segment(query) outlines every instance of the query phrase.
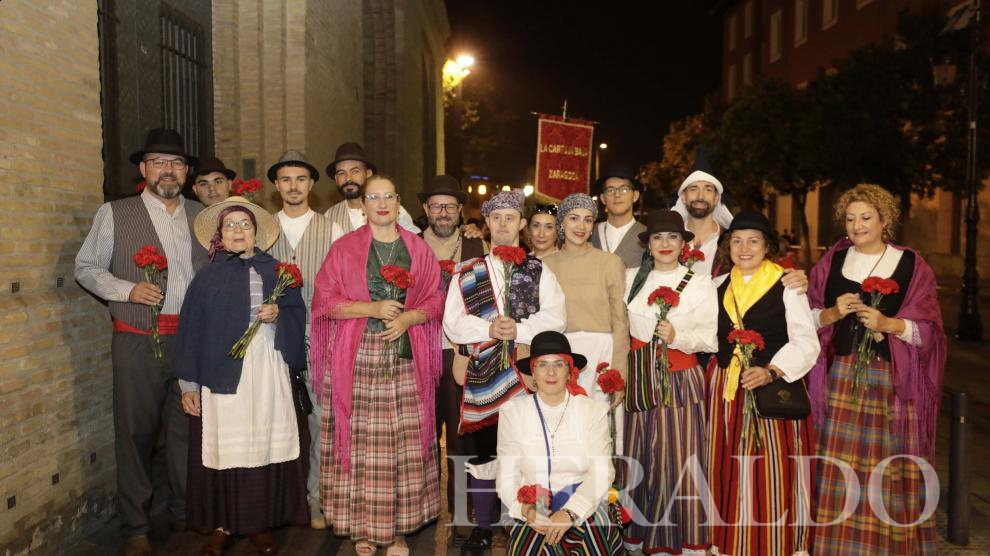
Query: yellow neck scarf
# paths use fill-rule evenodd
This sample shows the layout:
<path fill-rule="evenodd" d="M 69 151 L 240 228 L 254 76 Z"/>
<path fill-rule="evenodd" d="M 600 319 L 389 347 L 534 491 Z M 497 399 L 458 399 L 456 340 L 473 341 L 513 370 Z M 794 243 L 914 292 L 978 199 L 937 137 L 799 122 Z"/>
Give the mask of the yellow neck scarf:
<path fill-rule="evenodd" d="M 741 271 L 734 266 L 730 273 L 730 284 L 723 298 L 723 306 L 736 329 L 744 328 L 742 320 L 747 311 L 769 291 L 783 275 L 782 267 L 768 260 L 764 260 L 747 283 Z M 724 386 L 723 397 L 725 401 L 733 401 L 738 388 L 742 367 L 741 362 L 742 350 L 736 345 L 727 371 L 728 375 Z"/>

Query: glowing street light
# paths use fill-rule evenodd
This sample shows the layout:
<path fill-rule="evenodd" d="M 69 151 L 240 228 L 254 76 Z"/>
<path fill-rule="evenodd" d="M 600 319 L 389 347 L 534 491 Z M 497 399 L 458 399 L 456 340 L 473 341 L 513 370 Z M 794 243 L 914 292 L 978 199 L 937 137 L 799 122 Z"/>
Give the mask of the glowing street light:
<path fill-rule="evenodd" d="M 599 149 L 600 149 L 604 150 L 608 148 L 608 145 L 604 142 L 599 145 Z"/>
<path fill-rule="evenodd" d="M 474 57 L 469 54 L 460 54 L 456 59 L 456 63 L 462 68 L 467 68 L 471 67 L 474 63 Z"/>
<path fill-rule="evenodd" d="M 511 190 L 511 186 L 509 185 L 503 185 L 501 188 L 502 191 L 509 191 Z"/>
<path fill-rule="evenodd" d="M 526 184 L 523 188 L 524 195 L 527 197 L 531 196 L 534 193 L 535 189 L 533 185 L 531 184 Z"/>
<path fill-rule="evenodd" d="M 484 184 L 479 184 L 477 189 L 480 196 L 482 196 L 486 195 L 487 191 L 487 186 Z"/>
<path fill-rule="evenodd" d="M 597 180 L 600 176 L 600 161 L 602 153 L 601 151 L 605 150 L 609 147 L 605 142 L 599 144 L 597 152 L 595 154 L 595 177 Z"/>

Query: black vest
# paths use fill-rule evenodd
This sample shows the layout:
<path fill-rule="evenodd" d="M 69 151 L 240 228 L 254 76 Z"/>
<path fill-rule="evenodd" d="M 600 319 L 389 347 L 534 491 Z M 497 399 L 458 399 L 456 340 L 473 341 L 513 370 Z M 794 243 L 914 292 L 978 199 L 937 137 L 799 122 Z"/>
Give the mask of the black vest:
<path fill-rule="evenodd" d="M 754 352 L 750 366 L 766 367 L 780 348 L 790 340 L 787 330 L 786 311 L 783 299 L 784 285 L 778 280 L 765 295 L 748 310 L 743 318 L 744 328 L 758 332 L 763 336 L 765 348 Z M 727 278 L 718 291 L 718 351 L 717 358 L 719 366 L 724 369 L 729 366 L 735 345 L 727 340 L 729 332 L 735 328 L 724 306 L 723 301 L 731 280 Z"/>
<path fill-rule="evenodd" d="M 857 293 L 865 304 L 870 305 L 870 295 L 861 292 L 862 284 L 847 278 L 841 272 L 848 253 L 847 249 L 838 252 L 833 255 L 826 285 L 824 303 L 826 307 L 834 306 L 838 297 L 847 293 Z M 908 286 L 912 278 L 915 265 L 915 252 L 905 249 L 891 278 L 901 286 L 898 293 L 884 296 L 877 309 L 885 316 L 892 317 L 896 315 L 904 300 Z M 833 347 L 836 355 L 845 356 L 855 352 L 865 329 L 856 317 L 855 313 L 851 313 L 835 324 Z M 876 353 L 886 361 L 890 361 L 889 342 L 874 342 Z"/>

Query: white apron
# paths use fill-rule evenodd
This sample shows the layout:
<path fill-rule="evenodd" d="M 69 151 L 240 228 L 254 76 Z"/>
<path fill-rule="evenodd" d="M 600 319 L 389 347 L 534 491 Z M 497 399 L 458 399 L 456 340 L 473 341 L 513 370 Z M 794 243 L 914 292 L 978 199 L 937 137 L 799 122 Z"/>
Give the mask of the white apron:
<path fill-rule="evenodd" d="M 609 397 L 598 387 L 596 370 L 599 362 L 609 362 L 611 367 L 615 366 L 611 360 L 613 348 L 613 341 L 610 333 L 598 332 L 575 331 L 565 333 L 573 353 L 581 354 L 587 358 L 587 365 L 580 373 L 578 377 L 578 383 L 588 394 L 589 398 L 609 402 Z M 613 411 L 616 435 L 616 454 L 622 454 L 623 424 L 623 411 L 621 405 Z"/>

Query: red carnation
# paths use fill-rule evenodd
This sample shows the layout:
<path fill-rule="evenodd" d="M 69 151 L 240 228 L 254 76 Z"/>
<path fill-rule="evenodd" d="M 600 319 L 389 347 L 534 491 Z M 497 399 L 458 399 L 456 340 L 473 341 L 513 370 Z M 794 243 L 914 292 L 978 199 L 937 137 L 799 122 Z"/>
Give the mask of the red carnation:
<path fill-rule="evenodd" d="M 691 248 L 689 243 L 685 243 L 680 256 L 680 263 L 686 266 L 690 269 L 694 264 L 705 260 L 705 254 L 700 250 Z"/>
<path fill-rule="evenodd" d="M 452 260 L 447 259 L 439 261 L 439 264 L 442 272 L 446 273 L 449 276 L 454 274 L 456 266 L 456 263 Z"/>
<path fill-rule="evenodd" d="M 596 368 L 596 373 L 600 373 L 604 370 L 608 368 L 609 364 L 610 363 L 602 361 L 598 364 Z"/>
<path fill-rule="evenodd" d="M 492 252 L 493 256 L 505 262 L 511 262 L 516 265 L 522 264 L 526 257 L 526 253 L 524 249 L 514 246 L 504 246 L 500 245 L 495 247 Z"/>
<path fill-rule="evenodd" d="M 162 278 L 168 267 L 167 258 L 153 245 L 144 245 L 134 254 L 133 259 L 137 267 L 143 270 L 145 281 L 162 288 L 163 284 Z M 158 318 L 160 314 L 161 306 L 156 304 L 150 308 L 152 317 L 152 327 L 150 331 L 152 336 L 154 357 L 159 360 L 163 358 L 163 349 L 158 326 Z"/>
<path fill-rule="evenodd" d="M 608 369 L 608 370 L 600 373 L 597 378 L 597 382 L 602 391 L 606 394 L 610 394 L 624 390 L 625 383 L 620 372 L 615 369 Z"/>
<path fill-rule="evenodd" d="M 734 329 L 728 333 L 728 341 L 732 343 L 736 343 L 742 346 L 754 346 L 756 349 L 761 350 L 765 349 L 765 343 L 762 335 L 755 331 L 746 329 Z"/>
<path fill-rule="evenodd" d="M 537 497 L 537 485 L 525 485 L 520 488 L 517 493 L 517 498 L 520 503 L 525 504 L 535 504 Z"/>
<path fill-rule="evenodd" d="M 680 294 L 673 289 L 665 286 L 659 287 L 650 294 L 648 298 L 648 305 L 658 304 L 662 303 L 669 308 L 678 307 Z"/>
<path fill-rule="evenodd" d="M 291 281 L 286 284 L 287 287 L 292 288 L 297 288 L 301 287 L 303 281 L 299 267 L 295 264 L 281 263 L 276 263 L 276 274 L 281 278 L 286 275 Z"/>
<path fill-rule="evenodd" d="M 891 295 L 899 292 L 899 284 L 894 280 L 887 278 L 881 278 L 873 276 L 863 281 L 862 286 L 862 291 L 869 294 L 877 293 L 884 295 Z"/>

